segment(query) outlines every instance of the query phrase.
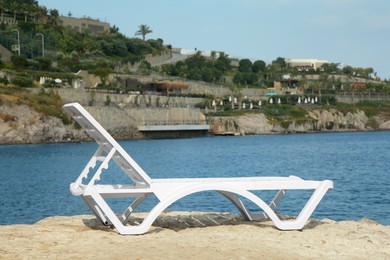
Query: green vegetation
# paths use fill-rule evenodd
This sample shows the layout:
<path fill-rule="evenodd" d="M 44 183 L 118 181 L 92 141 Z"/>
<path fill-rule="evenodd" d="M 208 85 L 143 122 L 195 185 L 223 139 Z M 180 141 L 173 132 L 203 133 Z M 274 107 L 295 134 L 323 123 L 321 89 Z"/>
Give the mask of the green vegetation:
<path fill-rule="evenodd" d="M 134 34 L 137 35 L 141 35 L 143 40 L 145 41 L 145 39 L 146 35 L 153 32 L 150 28 L 149 26 L 142 24 L 144 25 L 139 25 L 139 30 Z"/>
<path fill-rule="evenodd" d="M 16 76 L 12 81 L 13 84 L 18 87 L 25 88 L 29 88 L 33 87 L 33 82 L 31 78 L 26 76 Z"/>
<path fill-rule="evenodd" d="M 188 58 L 184 61 L 180 61 L 175 64 L 176 65 L 170 64 L 163 65 L 161 70 L 162 72 L 172 76 L 177 76 L 192 80 L 203 80 L 201 81 L 216 83 L 221 81 L 223 75 L 231 69 L 230 60 L 227 56 L 222 53 L 218 58 L 206 59 L 206 57 L 202 56 L 200 52 L 197 52 L 196 54 Z"/>
<path fill-rule="evenodd" d="M 76 72 L 81 69 L 86 70 L 93 70 L 99 68 L 109 68 L 114 69 L 117 65 L 129 63 L 133 64 L 144 59 L 145 55 L 150 54 L 158 54 L 168 50 L 161 39 L 144 41 L 140 39 L 134 38 L 130 39 L 119 33 L 104 34 L 97 36 L 92 36 L 87 33 L 81 33 L 65 27 L 39 24 L 31 24 L 28 28 L 24 29 L 19 26 L 21 41 L 21 55 L 13 55 L 11 59 L 12 68 L 16 70 L 21 70 L 25 69 L 64 72 Z M 0 31 L 0 43 L 10 50 L 15 41 L 15 35 L 11 33 L 13 26 L 8 26 Z M 35 38 L 31 39 L 29 35 L 35 35 L 41 32 L 45 37 L 46 44 L 45 57 L 41 55 L 41 45 Z M 52 67 L 55 61 L 57 67 Z"/>
<path fill-rule="evenodd" d="M 0 44 L 13 51 L 10 62 L 0 62 L 0 68 L 6 76 L 0 78 L 0 94 L 9 95 L 13 92 L 18 101 L 29 105 L 40 112 L 67 120 L 61 111 L 61 102 L 54 90 L 33 94 L 23 89 L 37 87 L 33 84 L 42 77 L 52 78 L 43 87 L 48 88 L 61 87 L 53 80 L 58 78 L 68 84 L 77 77 L 74 73 L 80 70 L 86 70 L 100 78 L 101 84 L 96 87 L 100 89 L 122 91 L 131 88 L 142 93 L 141 86 L 122 87 L 119 83 L 109 82 L 109 75 L 113 73 L 129 73 L 128 65 L 140 62 L 138 73 L 149 76 L 154 70 L 160 73 L 185 79 L 217 84 L 229 87 L 231 95 L 243 101 L 243 88 L 273 88 L 276 81 L 282 90 L 273 98 L 281 100 L 282 105 L 264 104 L 260 111 L 273 120 L 280 122 L 299 121 L 307 121 L 307 110 L 296 106 L 299 96 L 313 97 L 317 95 L 320 99 L 317 106 L 326 109 L 333 107 L 344 113 L 363 111 L 370 117 L 377 115 L 381 111 L 390 109 L 390 102 L 363 102 L 355 104 L 347 104 L 337 103 L 336 97 L 342 90 L 359 94 L 390 93 L 390 82 L 377 80 L 374 68 L 355 68 L 348 65 L 340 69 L 339 64 L 329 63 L 315 70 L 310 68 L 302 70 L 287 65 L 284 57 L 278 57 L 268 64 L 261 60 L 252 61 L 248 59 L 233 59 L 223 52 L 212 51 L 210 57 L 205 57 L 200 52 L 174 64 L 168 64 L 155 68 L 145 60 L 145 55 L 159 55 L 171 50 L 171 46 L 164 45 L 163 39 L 145 39 L 153 31 L 147 24 L 140 25 L 135 33 L 142 38 L 129 38 L 119 32 L 119 28 L 113 26 L 110 31 L 97 35 L 92 35 L 86 31 L 82 32 L 59 25 L 59 12 L 55 9 L 48 10 L 33 0 L 0 0 L 0 13 L 17 20 L 17 24 L 0 24 Z M 256 113 L 253 111 L 232 109 L 231 104 L 226 104 L 221 112 L 209 112 L 209 116 L 234 115 L 241 115 L 245 113 Z M 189 94 L 185 96 L 201 97 L 206 98 L 205 102 L 198 105 L 202 109 L 214 99 L 211 94 L 203 93 Z M 112 102 L 108 95 L 104 105 L 109 106 Z M 95 102 L 95 93 L 91 92 L 91 105 Z M 3 95 L 0 102 L 6 102 Z M 294 92 L 301 95 L 290 95 Z"/>
<path fill-rule="evenodd" d="M 58 93 L 52 90 L 46 92 L 43 90 L 36 94 L 30 91 L 22 89 L 14 88 L 10 88 L 2 87 L 0 90 L 0 104 L 10 103 L 13 104 L 23 104 L 27 105 L 31 107 L 38 112 L 48 116 L 53 116 L 61 119 L 64 124 L 70 124 L 70 119 L 64 112 L 62 108 L 63 103 Z"/>
<path fill-rule="evenodd" d="M 364 112 L 368 117 L 372 117 L 377 115 L 381 112 L 385 112 L 390 113 L 390 101 L 363 101 L 354 104 L 338 103 L 335 107 L 337 110 L 345 114 L 349 112 L 354 113 L 358 111 L 364 111 Z"/>
<path fill-rule="evenodd" d="M 118 65 L 138 62 L 144 59 L 145 55 L 150 54 L 155 55 L 167 51 L 169 48 L 163 44 L 163 39 L 155 39 L 145 40 L 145 36 L 153 31 L 146 25 L 140 25 L 136 35 L 141 35 L 143 39 L 135 38 L 129 38 L 119 32 L 119 28 L 113 26 L 109 32 L 100 34 L 96 36 L 89 34 L 88 31 L 82 32 L 59 25 L 59 12 L 55 9 L 48 10 L 43 6 L 39 6 L 38 1 L 30 0 L 0 0 L 0 7 L 1 17 L 7 17 L 17 20 L 17 24 L 12 24 L 2 23 L 0 27 L 0 44 L 10 50 L 18 44 L 20 44 L 20 51 L 15 51 L 11 61 L 10 69 L 21 70 L 27 69 L 32 70 L 64 72 L 76 72 L 81 69 L 86 70 L 93 70 L 99 68 L 108 68 L 113 69 Z"/>

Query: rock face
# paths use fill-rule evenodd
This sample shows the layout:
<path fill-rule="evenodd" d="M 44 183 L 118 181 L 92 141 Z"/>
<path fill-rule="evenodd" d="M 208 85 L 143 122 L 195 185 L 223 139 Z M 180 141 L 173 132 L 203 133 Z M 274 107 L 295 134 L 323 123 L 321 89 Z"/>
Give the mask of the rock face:
<path fill-rule="evenodd" d="M 258 134 L 267 134 L 272 132 L 273 128 L 264 114 L 248 114 L 243 116 L 235 117 L 214 117 L 208 118 L 208 122 L 209 122 L 212 133 L 219 134 L 233 134 L 237 135 Z"/>
<path fill-rule="evenodd" d="M 335 130 L 333 131 L 342 130 L 363 130 L 367 129 L 367 123 L 370 121 L 363 111 L 359 111 L 356 113 L 350 113 L 344 114 L 334 109 L 328 110 L 317 110 L 309 111 L 309 117 L 316 121 L 315 128 L 314 130 L 320 131 L 325 130 Z"/>
<path fill-rule="evenodd" d="M 388 121 L 386 121 L 380 124 L 378 128 L 381 130 L 390 130 L 390 120 Z"/>
<path fill-rule="evenodd" d="M 218 134 L 230 133 L 238 135 L 264 134 L 277 133 L 298 133 L 322 131 L 347 131 L 356 130 L 360 131 L 365 130 L 373 130 L 369 124 L 370 121 L 363 111 L 359 111 L 356 113 L 350 113 L 344 114 L 334 109 L 328 110 L 313 110 L 308 112 L 308 116 L 305 120 L 293 121 L 289 120 L 287 121 L 274 123 L 266 118 L 263 114 L 251 114 L 235 117 L 217 117 L 208 119 L 211 126 L 211 132 Z M 381 124 L 379 129 L 390 129 L 390 124 L 385 122 Z"/>
<path fill-rule="evenodd" d="M 38 113 L 26 105 L 4 104 L 0 108 L 0 143 L 4 144 L 11 143 L 36 143 L 59 142 L 79 141 L 87 139 L 87 138 L 83 131 L 74 129 L 74 127 L 70 125 L 64 125 L 62 121 L 58 118 L 44 116 Z"/>

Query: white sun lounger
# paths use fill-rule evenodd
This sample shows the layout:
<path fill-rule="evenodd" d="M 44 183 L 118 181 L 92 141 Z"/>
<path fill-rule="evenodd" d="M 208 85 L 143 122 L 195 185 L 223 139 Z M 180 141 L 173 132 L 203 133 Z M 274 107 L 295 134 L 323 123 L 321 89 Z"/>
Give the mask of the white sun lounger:
<path fill-rule="evenodd" d="M 229 178 L 191 178 L 151 179 L 147 174 L 111 136 L 79 103 L 70 103 L 62 107 L 83 127 L 88 135 L 96 141 L 99 146 L 97 150 L 85 167 L 76 181 L 69 186 L 73 195 L 81 196 L 91 210 L 104 225 L 113 225 L 120 234 L 142 234 L 148 231 L 155 219 L 171 204 L 188 195 L 203 191 L 216 191 L 223 195 L 233 203 L 247 220 L 257 220 L 263 217 L 271 219 L 277 228 L 284 230 L 302 229 L 305 224 L 327 191 L 333 187 L 333 182 L 328 180 L 320 181 L 304 180 L 296 176 L 282 177 L 251 177 Z M 281 220 L 273 210 L 282 198 L 287 190 L 299 190 L 297 189 L 315 190 L 295 220 Z M 101 174 L 108 169 L 108 164 L 111 159 L 129 176 L 129 185 L 121 184 L 112 185 L 104 184 L 99 184 Z M 129 217 L 136 207 L 153 193 L 159 201 L 139 225 L 128 225 Z M 125 198 L 133 196 L 133 200 L 123 214 L 117 215 L 106 202 L 105 198 Z M 252 192 L 256 190 L 276 190 L 276 195 L 270 204 L 266 203 Z M 262 214 L 252 214 L 237 196 L 237 194 L 251 201 L 265 212 Z"/>

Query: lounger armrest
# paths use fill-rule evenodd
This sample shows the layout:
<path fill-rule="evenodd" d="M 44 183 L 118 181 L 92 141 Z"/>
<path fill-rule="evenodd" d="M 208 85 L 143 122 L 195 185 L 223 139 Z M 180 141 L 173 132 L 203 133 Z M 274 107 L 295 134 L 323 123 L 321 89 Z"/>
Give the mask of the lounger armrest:
<path fill-rule="evenodd" d="M 84 190 L 82 186 L 85 186 L 83 185 L 81 186 L 74 182 L 70 184 L 70 189 L 71 193 L 75 196 L 79 196 L 83 194 L 84 192 Z"/>

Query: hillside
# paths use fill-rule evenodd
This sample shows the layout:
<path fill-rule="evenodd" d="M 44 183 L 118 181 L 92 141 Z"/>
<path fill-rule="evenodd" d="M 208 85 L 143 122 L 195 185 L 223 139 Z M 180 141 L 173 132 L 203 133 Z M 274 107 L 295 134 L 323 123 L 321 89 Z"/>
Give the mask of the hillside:
<path fill-rule="evenodd" d="M 159 117 L 167 120 L 164 124 L 208 120 L 213 134 L 262 134 L 291 132 L 342 131 L 389 129 L 388 123 L 390 112 L 390 82 L 377 78 L 373 68 L 362 68 L 330 63 L 322 63 L 312 67 L 279 56 L 268 64 L 261 60 L 234 59 L 222 51 L 196 52 L 181 54 L 181 49 L 166 45 L 162 39 L 146 39 L 145 36 L 152 30 L 146 25 L 141 25 L 136 33 L 140 38 L 126 37 L 114 26 L 101 31 L 83 30 L 63 25 L 63 21 L 68 19 L 80 22 L 84 18 L 60 17 L 56 9 L 48 10 L 36 1 L 24 0 L 13 1 L 5 0 L 1 4 L 0 50 L 3 55 L 0 64 L 0 143 L 29 143 L 85 140 L 85 136 L 61 109 L 64 102 L 79 102 L 88 107 L 117 138 L 146 137 L 137 130 L 139 125 L 154 124 Z M 105 122 L 106 114 L 111 114 L 111 123 Z M 126 122 L 119 126 L 112 122 Z M 66 91 L 73 94 L 64 97 Z"/>

